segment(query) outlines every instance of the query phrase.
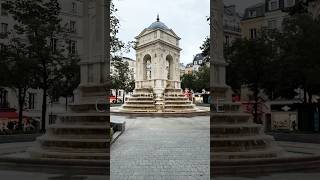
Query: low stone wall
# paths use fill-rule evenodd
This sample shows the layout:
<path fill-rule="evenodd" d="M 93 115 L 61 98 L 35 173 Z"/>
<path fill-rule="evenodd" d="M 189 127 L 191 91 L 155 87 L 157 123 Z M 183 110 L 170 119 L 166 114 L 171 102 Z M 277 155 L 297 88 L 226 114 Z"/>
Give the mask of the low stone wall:
<path fill-rule="evenodd" d="M 35 141 L 37 137 L 43 135 L 39 133 L 34 133 L 36 134 L 22 134 L 6 135 L 0 135 L 0 144 L 3 143 L 22 142 L 30 142 Z"/>

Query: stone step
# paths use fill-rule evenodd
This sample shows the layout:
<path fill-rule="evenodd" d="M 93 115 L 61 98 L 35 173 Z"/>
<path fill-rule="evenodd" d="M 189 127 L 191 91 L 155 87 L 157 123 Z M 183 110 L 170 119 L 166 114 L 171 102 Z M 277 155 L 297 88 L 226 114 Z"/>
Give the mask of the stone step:
<path fill-rule="evenodd" d="M 259 134 L 261 135 L 251 136 L 242 136 L 226 137 L 221 138 L 219 137 L 220 138 L 215 137 L 211 138 L 211 141 L 216 142 L 223 141 L 227 142 L 234 141 L 232 142 L 248 141 L 266 140 L 274 140 L 274 138 L 272 136 L 263 134 Z"/>
<path fill-rule="evenodd" d="M 140 93 L 142 94 L 136 93 L 135 93 L 131 96 L 134 97 L 153 97 L 153 94 L 152 93 L 148 94 Z"/>
<path fill-rule="evenodd" d="M 281 151 L 281 149 L 275 148 L 268 148 L 270 149 L 254 150 L 242 152 L 213 152 L 211 153 L 211 157 L 213 160 L 215 159 L 219 160 L 222 159 L 226 160 L 228 159 L 232 160 L 239 159 L 268 159 L 277 157 L 278 155 Z"/>
<path fill-rule="evenodd" d="M 166 96 L 165 95 L 164 100 L 190 100 L 186 97 L 182 96 L 175 96 L 177 97 L 173 96 Z"/>
<path fill-rule="evenodd" d="M 179 101 L 181 100 L 174 101 L 170 100 L 172 101 L 165 101 L 165 104 L 193 104 L 189 101 Z"/>
<path fill-rule="evenodd" d="M 165 104 L 165 106 L 164 104 L 165 108 L 194 108 L 194 105 L 192 104 Z"/>
<path fill-rule="evenodd" d="M 129 109 L 131 110 L 127 109 L 123 109 L 123 112 L 134 112 L 139 113 L 139 112 L 143 113 L 152 112 L 157 112 L 157 110 L 155 109 L 148 109 L 144 110 L 138 109 Z"/>
<path fill-rule="evenodd" d="M 108 128 L 109 126 L 108 122 L 110 121 L 110 117 L 108 113 L 67 113 L 65 114 L 58 114 L 57 121 L 57 123 L 66 124 L 71 124 L 90 125 L 98 125 L 96 124 L 102 125 L 106 124 Z"/>
<path fill-rule="evenodd" d="M 57 124 L 53 124 L 55 125 L 50 125 L 48 128 L 48 133 L 52 135 L 66 137 L 71 138 L 91 138 L 89 139 L 96 138 L 107 138 L 107 133 L 109 129 L 108 127 L 107 129 L 107 124 L 104 125 L 106 126 L 100 125 L 75 125 Z"/>
<path fill-rule="evenodd" d="M 210 121 L 212 125 L 225 124 L 246 124 L 250 122 L 251 122 L 250 119 L 252 116 L 251 114 L 243 113 L 212 113 L 211 111 L 210 116 Z"/>
<path fill-rule="evenodd" d="M 46 159 L 47 158 L 62 159 L 66 159 L 70 160 L 75 159 L 97 160 L 103 160 L 105 161 L 110 159 L 110 154 L 106 152 L 99 153 L 97 152 L 87 152 L 89 153 L 81 152 L 77 153 L 73 152 L 61 152 L 43 149 L 30 148 L 28 151 L 33 158 L 42 158 Z"/>
<path fill-rule="evenodd" d="M 126 104 L 154 104 L 154 101 L 153 100 L 145 101 L 130 100 L 126 101 Z"/>
<path fill-rule="evenodd" d="M 131 100 L 135 100 L 148 101 L 148 100 L 151 101 L 152 99 L 152 102 L 154 98 L 152 97 L 128 97 L 129 102 Z"/>
<path fill-rule="evenodd" d="M 153 104 L 125 104 L 121 107 L 126 108 L 155 108 L 155 105 Z"/>
<path fill-rule="evenodd" d="M 110 140 L 106 138 L 100 139 L 79 138 L 70 138 L 64 137 L 66 138 L 56 136 L 52 136 L 44 135 L 45 136 L 38 137 L 37 140 L 41 145 L 41 146 L 65 148 L 103 148 L 107 148 L 110 142 Z"/>

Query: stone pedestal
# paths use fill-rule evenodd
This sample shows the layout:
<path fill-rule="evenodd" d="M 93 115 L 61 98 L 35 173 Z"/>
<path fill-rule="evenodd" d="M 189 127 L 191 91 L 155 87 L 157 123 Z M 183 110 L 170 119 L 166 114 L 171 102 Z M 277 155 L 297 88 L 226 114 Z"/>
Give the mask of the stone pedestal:
<path fill-rule="evenodd" d="M 84 19 L 84 55 L 82 56 L 80 65 L 81 71 L 81 83 L 78 88 L 78 102 L 69 106 L 72 111 L 58 116 L 56 123 L 49 126 L 45 135 L 37 138 L 37 144 L 28 150 L 31 156 L 35 158 L 54 159 L 67 159 L 87 161 L 89 167 L 91 162 L 97 161 L 105 163 L 106 171 L 109 167 L 110 151 L 109 153 L 110 139 L 110 118 L 109 113 L 97 113 L 97 105 L 107 105 L 107 93 L 106 89 L 111 87 L 106 84 L 107 60 L 109 53 L 109 47 L 104 45 L 109 43 L 109 34 L 104 31 L 110 29 L 108 26 L 109 22 L 105 20 L 110 14 L 110 4 L 103 4 L 110 1 L 98 0 L 84 0 L 83 5 Z"/>

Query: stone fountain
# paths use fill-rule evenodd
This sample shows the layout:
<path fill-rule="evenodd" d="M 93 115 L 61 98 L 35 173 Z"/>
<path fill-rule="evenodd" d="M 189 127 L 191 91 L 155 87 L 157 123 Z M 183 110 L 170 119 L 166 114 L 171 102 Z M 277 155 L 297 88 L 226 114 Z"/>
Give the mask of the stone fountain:
<path fill-rule="evenodd" d="M 285 151 L 277 145 L 273 137 L 264 134 L 260 125 L 253 123 L 252 119 L 250 114 L 241 113 L 240 104 L 231 103 L 231 98 L 227 94 L 227 90 L 230 89 L 225 82 L 225 69 L 227 65 L 224 59 L 223 50 L 223 4 L 222 0 L 212 0 L 211 9 L 212 16 L 211 21 L 212 27 L 211 43 L 212 47 L 210 51 L 212 59 L 211 64 L 211 86 L 211 94 L 214 99 L 223 99 L 228 103 L 223 103 L 226 110 L 224 113 L 211 112 L 210 122 L 211 146 L 210 144 L 211 160 L 211 175 L 219 175 L 223 174 L 227 175 L 241 173 L 237 171 L 242 171 L 242 173 L 253 171 L 260 172 L 262 169 L 250 167 L 247 165 L 249 161 L 253 162 L 254 166 L 258 167 L 262 164 L 274 159 L 281 158 Z M 212 105 L 212 111 L 216 107 L 213 103 Z M 230 106 L 236 107 L 238 108 L 230 108 Z"/>
<path fill-rule="evenodd" d="M 88 166 L 99 163 L 105 170 L 100 173 L 107 173 L 110 155 L 109 150 L 110 138 L 106 135 L 110 130 L 110 119 L 109 114 L 96 112 L 96 106 L 99 99 L 101 103 L 106 104 L 107 92 L 106 90 L 107 86 L 106 74 L 108 66 L 107 60 L 109 55 L 109 34 L 105 33 L 105 29 L 109 29 L 108 20 L 104 19 L 109 17 L 109 4 L 103 4 L 109 1 L 97 0 L 92 1 L 86 0 L 83 3 L 83 10 L 84 16 L 83 21 L 84 45 L 83 52 L 80 64 L 81 70 L 81 82 L 78 88 L 79 96 L 78 102 L 70 106 L 71 111 L 61 115 L 58 115 L 56 123 L 48 126 L 45 134 L 36 140 L 36 145 L 27 150 L 32 159 L 41 159 L 57 161 L 58 160 L 64 160 L 71 161 L 75 164 L 80 161 Z"/>
<path fill-rule="evenodd" d="M 130 96 L 122 107 L 120 111 L 125 112 L 148 113 L 158 113 L 193 112 L 197 111 L 194 104 L 186 97 L 184 95 L 181 89 L 180 74 L 180 57 L 179 38 L 172 29 L 169 29 L 165 24 L 160 21 L 159 14 L 157 20 L 148 27 L 143 30 L 136 38 L 137 43 L 135 48 L 136 52 L 136 78 L 135 89 L 131 98 Z"/>

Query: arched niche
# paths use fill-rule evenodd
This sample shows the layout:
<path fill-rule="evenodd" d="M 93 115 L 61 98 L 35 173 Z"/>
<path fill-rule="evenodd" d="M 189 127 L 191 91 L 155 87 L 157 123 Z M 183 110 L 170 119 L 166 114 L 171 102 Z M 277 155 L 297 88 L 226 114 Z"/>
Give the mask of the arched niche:
<path fill-rule="evenodd" d="M 167 79 L 169 80 L 173 80 L 174 74 L 174 63 L 173 58 L 170 54 L 166 56 L 166 69 Z"/>
<path fill-rule="evenodd" d="M 151 56 L 148 54 L 146 54 L 143 58 L 143 80 L 150 80 L 151 78 L 152 71 L 151 60 Z"/>

